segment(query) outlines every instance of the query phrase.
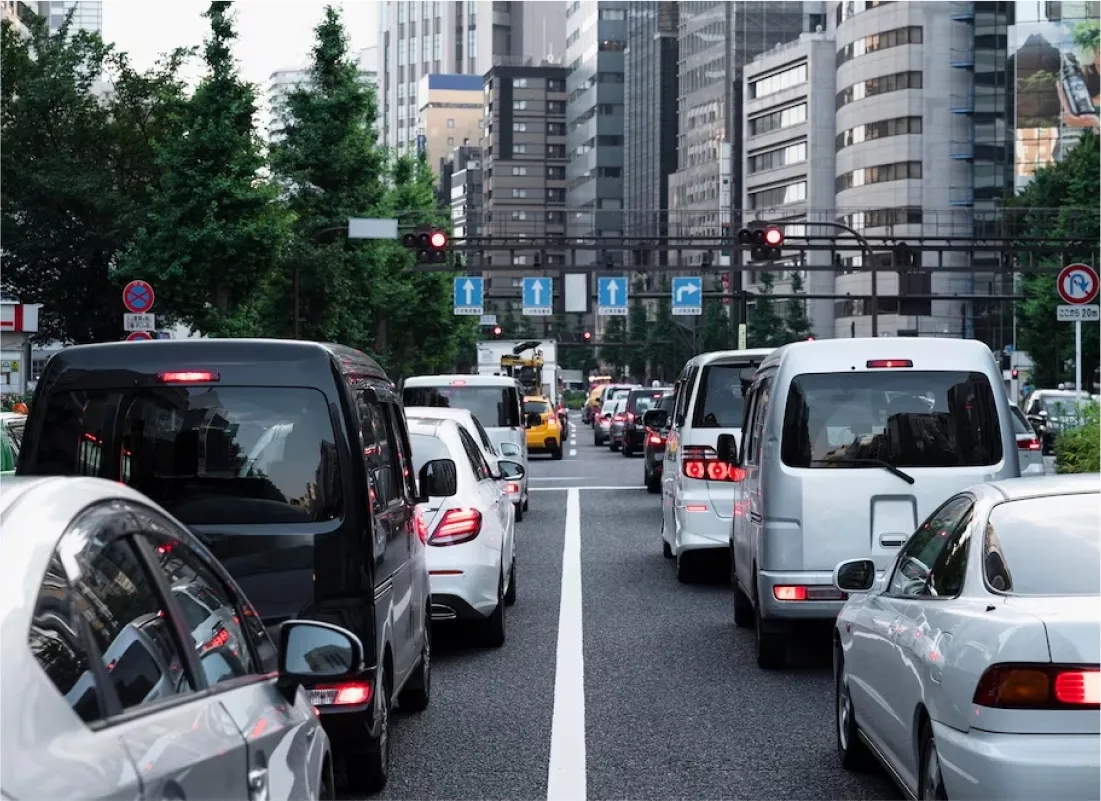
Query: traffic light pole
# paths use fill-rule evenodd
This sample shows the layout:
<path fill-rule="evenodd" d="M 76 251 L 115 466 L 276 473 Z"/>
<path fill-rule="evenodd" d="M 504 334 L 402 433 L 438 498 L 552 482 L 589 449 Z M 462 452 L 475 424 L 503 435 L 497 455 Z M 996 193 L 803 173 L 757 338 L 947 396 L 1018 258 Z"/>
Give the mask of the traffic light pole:
<path fill-rule="evenodd" d="M 812 223 L 808 222 L 806 226 L 815 225 L 829 227 L 849 233 L 859 242 L 864 256 L 867 260 L 867 265 L 870 275 L 871 331 L 872 337 L 878 337 L 878 286 L 876 264 L 870 245 L 863 235 L 853 228 L 844 224 L 830 221 L 817 221 Z"/>

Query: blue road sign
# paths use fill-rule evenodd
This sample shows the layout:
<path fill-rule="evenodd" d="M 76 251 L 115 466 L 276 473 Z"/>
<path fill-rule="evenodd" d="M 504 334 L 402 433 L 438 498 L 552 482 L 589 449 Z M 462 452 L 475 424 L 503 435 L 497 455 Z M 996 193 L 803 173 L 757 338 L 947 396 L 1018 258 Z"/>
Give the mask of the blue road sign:
<path fill-rule="evenodd" d="M 484 312 L 483 306 L 484 299 L 483 277 L 459 276 L 454 279 L 454 315 L 481 316 Z"/>
<path fill-rule="evenodd" d="M 627 314 L 628 300 L 628 283 L 626 277 L 599 277 L 598 282 L 598 315 L 621 316 Z"/>
<path fill-rule="evenodd" d="M 671 311 L 673 315 L 702 315 L 702 277 L 694 277 L 673 277 L 672 282 L 672 296 Z"/>
<path fill-rule="evenodd" d="M 532 316 L 547 316 L 552 314 L 553 300 L 553 280 L 548 277 L 524 277 L 522 288 L 522 314 Z"/>

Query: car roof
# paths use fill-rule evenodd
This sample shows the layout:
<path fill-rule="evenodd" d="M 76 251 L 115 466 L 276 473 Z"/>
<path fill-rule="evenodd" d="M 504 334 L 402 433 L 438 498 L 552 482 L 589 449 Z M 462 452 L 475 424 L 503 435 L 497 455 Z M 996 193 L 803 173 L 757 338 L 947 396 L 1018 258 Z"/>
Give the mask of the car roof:
<path fill-rule="evenodd" d="M 474 415 L 467 409 L 455 407 L 413 406 L 406 406 L 405 413 L 407 418 L 460 420 L 464 422 L 474 419 Z"/>
<path fill-rule="evenodd" d="M 415 376 L 405 379 L 403 387 L 436 387 L 452 385 L 517 387 L 518 383 L 516 379 L 506 376 L 494 376 L 467 374 L 445 374 L 437 375 Z"/>
<path fill-rule="evenodd" d="M 549 403 L 549 400 L 545 396 L 537 395 L 527 395 L 523 397 L 523 402 L 544 402 Z"/>
<path fill-rule="evenodd" d="M 418 434 L 428 436 L 438 436 L 442 426 L 449 422 L 458 425 L 457 421 L 440 418 L 414 418 L 407 421 L 409 435 Z"/>
<path fill-rule="evenodd" d="M 924 337 L 920 338 L 902 337 L 863 337 L 794 342 L 777 348 L 760 365 L 760 370 L 778 366 L 783 362 L 797 373 L 806 372 L 820 373 L 864 370 L 866 361 L 878 359 L 911 359 L 915 370 L 971 370 L 988 373 L 997 367 L 993 353 L 982 341 L 953 338 Z"/>
<path fill-rule="evenodd" d="M 763 358 L 774 352 L 775 348 L 759 348 L 755 349 L 712 351 L 695 356 L 686 363 L 686 367 L 701 367 L 715 362 L 743 358 L 756 359 Z"/>
<path fill-rule="evenodd" d="M 1065 474 L 1041 477 L 1036 476 L 1007 479 L 987 484 L 1007 500 L 1015 500 L 1076 494 L 1101 494 L 1097 473 L 1086 473 L 1084 474 Z"/>

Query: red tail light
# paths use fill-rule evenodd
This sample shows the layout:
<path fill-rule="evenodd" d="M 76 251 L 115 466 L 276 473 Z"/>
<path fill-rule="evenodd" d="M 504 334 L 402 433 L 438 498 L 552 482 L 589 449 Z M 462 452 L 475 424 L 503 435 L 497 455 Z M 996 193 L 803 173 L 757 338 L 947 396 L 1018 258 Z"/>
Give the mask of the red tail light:
<path fill-rule="evenodd" d="M 172 372 L 161 372 L 157 374 L 157 381 L 161 383 L 207 383 L 220 381 L 220 374 L 216 372 L 206 371 L 176 371 Z"/>
<path fill-rule="evenodd" d="M 745 474 L 742 468 L 719 461 L 715 450 L 708 446 L 686 446 L 684 450 L 684 459 L 682 470 L 684 475 L 692 479 L 736 483 L 744 480 Z"/>
<path fill-rule="evenodd" d="M 507 492 L 510 494 L 516 494 L 520 492 L 520 484 L 513 482 L 508 482 L 506 486 Z"/>
<path fill-rule="evenodd" d="M 648 439 L 648 443 L 655 445 L 662 445 L 666 442 L 665 438 L 655 433 L 650 433 Z"/>
<path fill-rule="evenodd" d="M 416 509 L 414 515 L 417 535 L 422 544 L 426 544 L 428 535 L 427 528 L 423 515 L 420 509 Z"/>
<path fill-rule="evenodd" d="M 467 382 L 461 379 L 457 379 L 450 382 L 452 386 L 465 386 Z"/>
<path fill-rule="evenodd" d="M 973 703 L 980 706 L 1005 709 L 1101 709 L 1101 671 L 1098 666 L 1068 666 L 1041 664 L 1000 664 L 988 668 L 980 680 L 974 694 Z"/>
<path fill-rule="evenodd" d="M 370 701 L 372 693 L 371 684 L 364 682 L 350 682 L 349 683 L 318 685 L 311 687 L 311 693 L 315 706 L 320 702 L 324 705 L 355 705 L 364 704 Z"/>
<path fill-rule="evenodd" d="M 634 413 L 627 413 L 625 419 L 627 423 L 633 424 L 636 418 Z"/>
<path fill-rule="evenodd" d="M 775 586 L 773 591 L 776 599 L 784 601 L 804 601 L 807 597 L 807 590 L 805 586 Z"/>
<path fill-rule="evenodd" d="M 428 545 L 443 546 L 465 543 L 477 537 L 480 532 L 482 516 L 478 510 L 472 509 L 452 509 L 447 511 L 433 534 L 428 540 Z"/>
<path fill-rule="evenodd" d="M 227 630 L 223 628 L 212 637 L 205 645 L 203 650 L 209 650 L 224 646 L 228 643 L 229 638 L 229 634 Z"/>
<path fill-rule="evenodd" d="M 1041 450 L 1042 447 L 1040 441 L 1034 437 L 1030 439 L 1019 439 L 1017 443 L 1019 450 Z"/>
<path fill-rule="evenodd" d="M 870 360 L 866 362 L 867 369 L 888 368 L 912 368 L 913 364 L 912 360 L 906 359 L 882 359 L 878 360 Z"/>
<path fill-rule="evenodd" d="M 624 419 L 624 415 L 622 414 L 617 414 L 613 416 L 613 421 L 617 422 L 619 421 L 623 421 Z"/>

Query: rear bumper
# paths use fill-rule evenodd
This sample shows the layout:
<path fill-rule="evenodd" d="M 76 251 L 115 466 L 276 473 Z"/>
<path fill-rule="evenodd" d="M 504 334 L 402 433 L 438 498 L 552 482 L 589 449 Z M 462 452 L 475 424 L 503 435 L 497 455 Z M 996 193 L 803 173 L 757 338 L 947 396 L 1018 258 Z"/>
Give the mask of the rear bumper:
<path fill-rule="evenodd" d="M 832 571 L 760 571 L 758 581 L 758 600 L 762 619 L 801 621 L 824 621 L 835 620 L 845 604 L 844 600 L 781 601 L 775 598 L 774 588 L 778 586 L 833 586 Z"/>
<path fill-rule="evenodd" d="M 624 431 L 623 442 L 628 448 L 642 448 L 645 443 L 646 433 L 642 430 L 636 430 L 628 429 Z"/>
<path fill-rule="evenodd" d="M 488 559 L 476 565 L 468 563 L 451 566 L 431 564 L 429 579 L 433 620 L 446 620 L 468 617 L 484 617 L 490 614 L 497 605 L 497 592 L 501 566 L 498 561 Z M 440 574 L 438 570 L 462 570 L 460 575 Z M 480 548 L 488 556 L 490 552 L 489 548 Z M 438 607 L 450 607 L 450 613 L 442 608 Z"/>
<path fill-rule="evenodd" d="M 731 536 L 732 519 L 717 516 L 705 484 L 698 489 L 694 488 L 680 493 L 676 500 L 674 515 L 679 537 L 679 551 L 711 549 L 728 549 Z"/>
<path fill-rule="evenodd" d="M 947 795 L 960 801 L 996 798 L 1011 801 L 1044 798 L 1077 801 L 1101 798 L 1101 735 L 1005 734 L 971 730 L 967 734 L 934 721 L 932 725 Z"/>

